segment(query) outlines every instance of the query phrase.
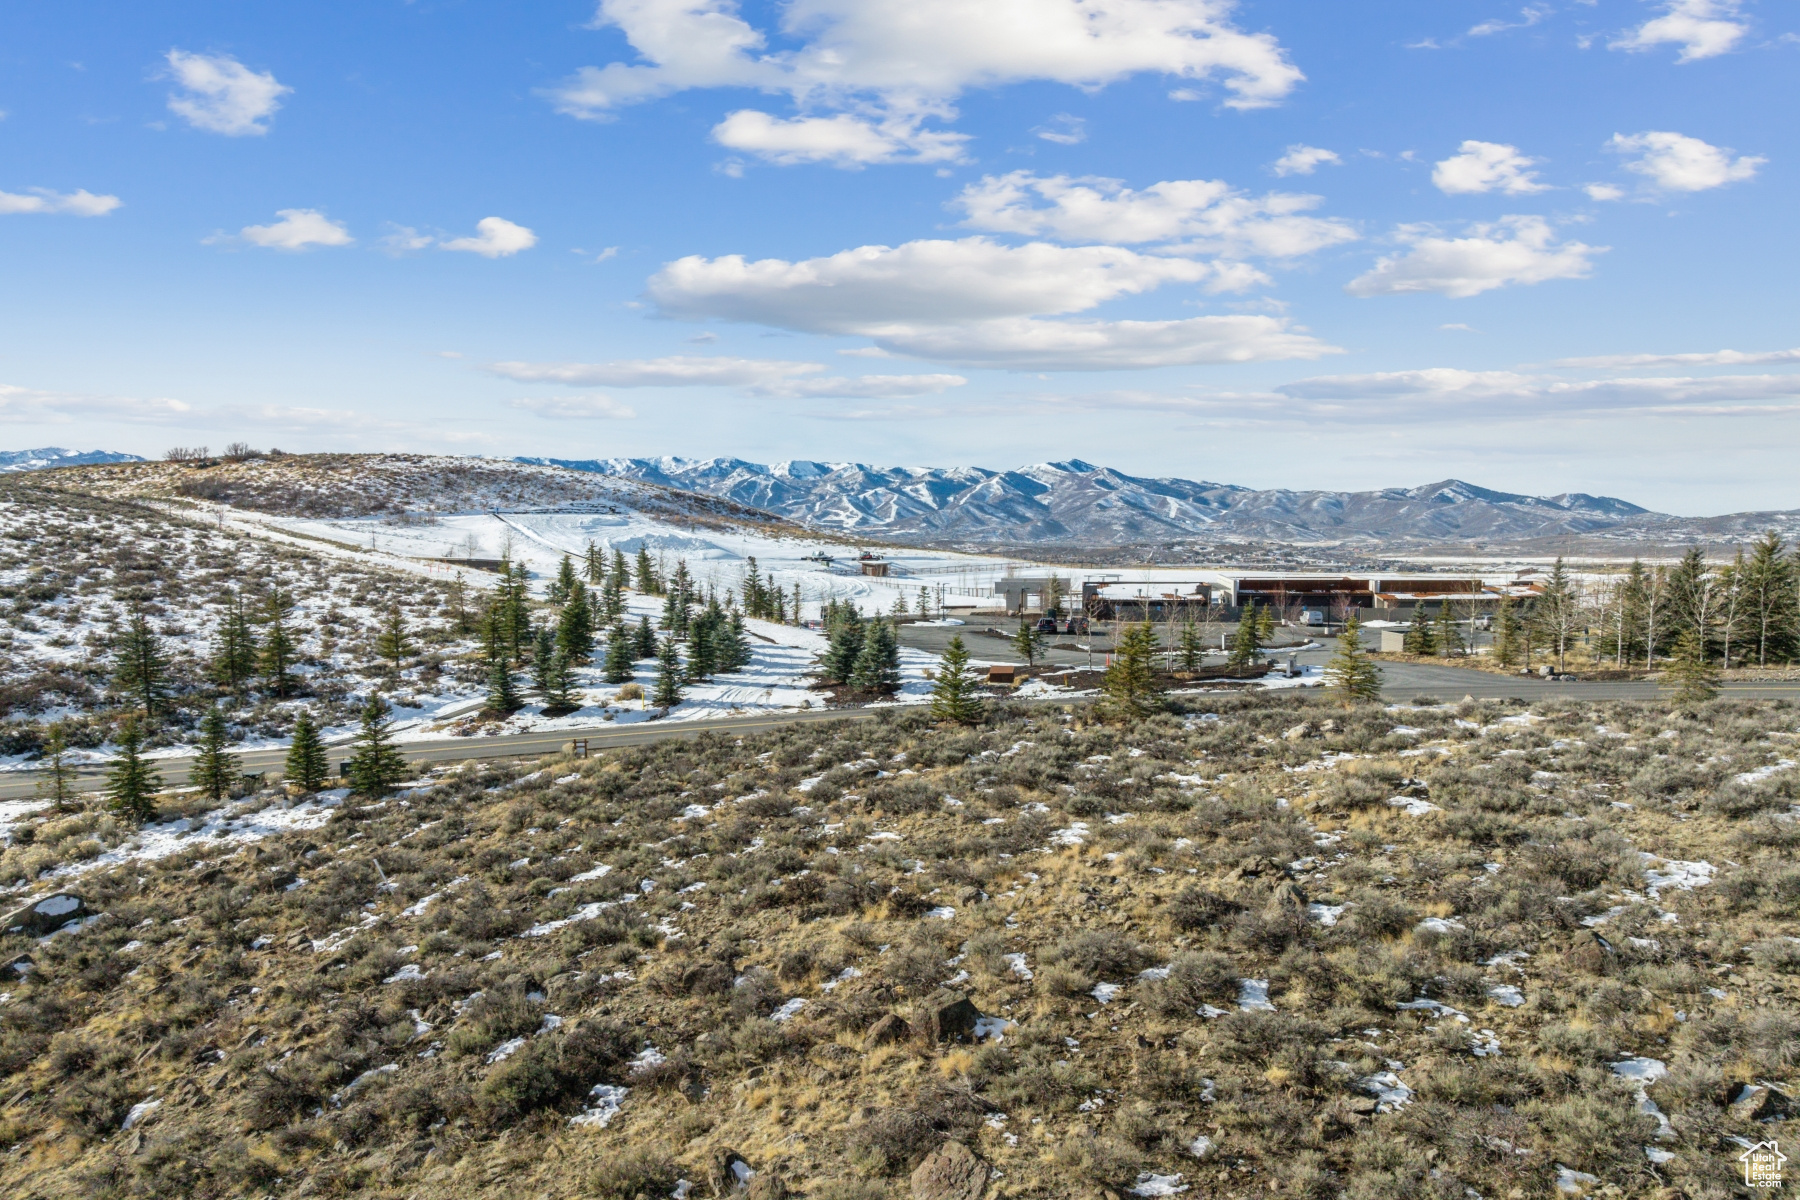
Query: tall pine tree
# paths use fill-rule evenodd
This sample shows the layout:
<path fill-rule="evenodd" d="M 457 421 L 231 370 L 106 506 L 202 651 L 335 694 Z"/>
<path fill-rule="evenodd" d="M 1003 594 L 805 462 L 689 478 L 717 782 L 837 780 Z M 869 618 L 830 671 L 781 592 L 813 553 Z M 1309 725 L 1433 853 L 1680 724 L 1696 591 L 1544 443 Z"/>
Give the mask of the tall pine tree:
<path fill-rule="evenodd" d="M 1198 672 L 1204 666 L 1204 643 L 1197 624 L 1189 619 L 1181 625 L 1178 641 L 1178 648 L 1182 670 L 1189 672 Z"/>
<path fill-rule="evenodd" d="M 291 669 L 297 654 L 296 644 L 287 622 L 293 607 L 293 601 L 278 589 L 266 596 L 261 606 L 263 633 L 260 659 L 261 675 L 269 688 L 277 697 L 286 697 L 294 686 Z"/>
<path fill-rule="evenodd" d="M 682 687 L 684 671 L 676 638 L 670 637 L 663 639 L 657 654 L 659 670 L 651 702 L 662 709 L 669 709 L 679 704 L 684 696 Z"/>
<path fill-rule="evenodd" d="M 1013 650 L 1023 658 L 1028 668 L 1034 665 L 1041 646 L 1039 637 L 1030 619 L 1022 615 L 1016 632 L 1012 641 Z"/>
<path fill-rule="evenodd" d="M 376 654 L 396 673 L 402 669 L 405 659 L 412 651 L 403 612 L 398 602 L 393 602 L 384 616 L 376 641 Z"/>
<path fill-rule="evenodd" d="M 968 669 L 968 653 L 959 633 L 951 638 L 934 682 L 930 707 L 931 716 L 936 720 L 966 725 L 980 723 L 983 715 L 983 705 L 976 691 L 977 682 Z"/>
<path fill-rule="evenodd" d="M 352 743 L 353 752 L 346 764 L 346 775 L 354 790 L 367 796 L 382 796 L 407 776 L 408 769 L 401 753 L 393 744 L 387 706 L 378 695 L 372 695 L 362 710 L 360 728 Z"/>
<path fill-rule="evenodd" d="M 1347 707 L 1359 701 L 1380 698 L 1382 682 L 1381 672 L 1361 645 L 1361 623 L 1354 611 L 1349 617 L 1339 638 L 1337 652 L 1327 665 L 1324 674 L 1326 685 Z"/>
<path fill-rule="evenodd" d="M 210 672 L 212 679 L 218 686 L 235 693 L 241 693 L 257 672 L 258 646 L 248 605 L 240 592 L 233 591 L 225 597 L 221 620 L 215 636 Z"/>
<path fill-rule="evenodd" d="M 658 657 L 658 640 L 649 617 L 645 616 L 640 621 L 635 631 L 635 659 L 639 660 Z"/>
<path fill-rule="evenodd" d="M 47 731 L 37 764 L 34 790 L 37 798 L 47 802 L 52 811 L 62 814 L 76 809 L 75 771 L 68 758 L 69 748 L 63 724 L 55 721 Z"/>
<path fill-rule="evenodd" d="M 144 613 L 137 611 L 132 614 L 123 633 L 119 635 L 114 644 L 114 684 L 130 703 L 141 708 L 148 719 L 154 719 L 160 709 L 167 690 L 168 666 L 160 639 L 151 628 Z"/>
<path fill-rule="evenodd" d="M 502 652 L 490 658 L 487 690 L 484 711 L 505 716 L 517 711 L 522 705 L 514 681 L 510 665 Z"/>
<path fill-rule="evenodd" d="M 586 582 L 592 588 L 597 589 L 605 582 L 605 554 L 591 538 L 585 550 L 584 563 Z"/>
<path fill-rule="evenodd" d="M 105 791 L 109 810 L 127 819 L 142 823 L 156 816 L 155 797 L 162 785 L 161 775 L 142 755 L 143 734 L 135 715 L 127 717 L 118 734 L 119 755 L 107 773 Z"/>
<path fill-rule="evenodd" d="M 297 716 L 285 765 L 286 780 L 307 793 L 319 791 L 330 775 L 327 750 L 309 711 L 302 709 Z"/>
<path fill-rule="evenodd" d="M 610 684 L 620 684 L 630 682 L 634 679 L 635 638 L 632 632 L 621 622 L 613 626 L 608 634 L 604 670 L 604 680 Z"/>
<path fill-rule="evenodd" d="M 544 672 L 542 691 L 546 715 L 558 715 L 573 711 L 580 707 L 569 662 L 561 647 L 552 648 L 549 661 Z"/>
<path fill-rule="evenodd" d="M 1107 668 L 1101 683 L 1102 705 L 1109 715 L 1122 720 L 1137 720 L 1161 708 L 1160 685 L 1153 666 L 1156 643 L 1154 629 L 1149 621 L 1128 624 L 1118 639 L 1112 663 Z M 1242 624 L 1254 628 L 1254 618 L 1247 618 Z"/>
<path fill-rule="evenodd" d="M 578 580 L 572 587 L 558 619 L 556 637 L 558 647 L 571 663 L 585 662 L 591 657 L 595 625 L 587 588 Z"/>
<path fill-rule="evenodd" d="M 891 694 L 899 689 L 900 679 L 898 648 L 894 628 L 888 621 L 877 619 L 869 625 L 848 681 L 859 691 L 887 694 Z"/>
<path fill-rule="evenodd" d="M 1410 624 L 1404 637 L 1403 644 L 1407 653 L 1429 656 L 1437 653 L 1437 642 L 1436 631 L 1430 621 L 1425 605 L 1418 601 L 1414 606 Z"/>
<path fill-rule="evenodd" d="M 1242 610 L 1232 642 L 1227 664 L 1232 667 L 1243 667 L 1252 665 L 1257 661 L 1262 647 L 1261 622 L 1257 607 L 1253 602 Z"/>
<path fill-rule="evenodd" d="M 239 758 L 228 751 L 228 730 L 225 715 L 218 705 L 213 705 L 202 719 L 197 753 L 192 764 L 189 782 L 215 803 L 221 803 L 238 777 Z"/>

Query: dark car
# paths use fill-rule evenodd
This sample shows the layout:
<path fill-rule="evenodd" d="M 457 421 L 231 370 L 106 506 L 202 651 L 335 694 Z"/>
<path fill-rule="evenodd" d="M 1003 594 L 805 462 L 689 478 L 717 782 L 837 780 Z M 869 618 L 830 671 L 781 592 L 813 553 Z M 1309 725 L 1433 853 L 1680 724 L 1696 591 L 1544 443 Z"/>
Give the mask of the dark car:
<path fill-rule="evenodd" d="M 1071 635 L 1085 635 L 1089 632 L 1087 619 L 1083 617 L 1073 617 L 1068 622 L 1066 632 Z"/>
<path fill-rule="evenodd" d="M 1043 634 L 1054 634 L 1058 632 L 1058 624 L 1055 618 L 1051 616 L 1046 616 L 1037 621 L 1036 632 Z"/>

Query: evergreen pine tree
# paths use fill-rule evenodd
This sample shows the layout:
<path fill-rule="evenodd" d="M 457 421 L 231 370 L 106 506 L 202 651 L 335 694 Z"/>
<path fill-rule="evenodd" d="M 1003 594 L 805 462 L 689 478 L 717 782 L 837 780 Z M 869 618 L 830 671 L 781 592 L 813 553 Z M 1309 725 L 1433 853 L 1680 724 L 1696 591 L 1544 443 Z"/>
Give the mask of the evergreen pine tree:
<path fill-rule="evenodd" d="M 119 756 L 108 772 L 105 792 L 110 811 L 141 824 L 155 816 L 155 796 L 162 786 L 162 779 L 153 766 L 141 756 L 143 737 L 137 718 L 134 714 L 125 720 L 118 734 Z"/>
<path fill-rule="evenodd" d="M 360 730 L 352 742 L 353 752 L 346 764 L 346 776 L 355 791 L 370 796 L 384 795 L 406 777 L 408 769 L 401 753 L 392 743 L 387 706 L 378 695 L 372 695 L 362 710 Z"/>
<path fill-rule="evenodd" d="M 605 580 L 605 555 L 591 538 L 585 550 L 584 563 L 586 582 L 592 588 L 599 589 Z"/>
<path fill-rule="evenodd" d="M 329 776 L 327 750 L 309 711 L 303 709 L 297 714 L 285 766 L 286 780 L 308 793 L 320 790 Z"/>
<path fill-rule="evenodd" d="M 640 547 L 636 557 L 635 590 L 644 595 L 656 595 L 661 591 L 655 570 L 646 547 Z"/>
<path fill-rule="evenodd" d="M 1678 685 L 1674 699 L 1681 705 L 1697 705 L 1713 699 L 1719 694 L 1718 672 L 1709 659 L 1703 638 L 1697 626 L 1691 626 L 1680 634 L 1676 640 L 1672 662 L 1667 671 L 1668 677 Z"/>
<path fill-rule="evenodd" d="M 1103 707 L 1111 716 L 1126 720 L 1140 719 L 1161 707 L 1160 686 L 1153 665 L 1156 643 L 1154 629 L 1149 621 L 1128 624 L 1119 637 L 1112 663 L 1107 668 L 1102 680 Z M 1241 625 L 1255 629 L 1254 617 L 1247 614 Z"/>
<path fill-rule="evenodd" d="M 474 627 L 474 620 L 468 605 L 467 590 L 463 575 L 459 572 L 449 585 L 447 597 L 451 619 L 458 635 L 466 636 Z"/>
<path fill-rule="evenodd" d="M 1431 623 L 1423 603 L 1415 603 L 1409 625 L 1404 637 L 1403 644 L 1405 651 L 1412 654 L 1429 656 L 1437 653 L 1437 644 L 1436 631 Z"/>
<path fill-rule="evenodd" d="M 575 567 L 571 556 L 565 553 L 561 559 L 556 577 L 552 582 L 548 590 L 548 598 L 551 604 L 564 604 L 579 582 Z"/>
<path fill-rule="evenodd" d="M 620 684 L 632 681 L 634 677 L 633 666 L 635 655 L 635 637 L 622 622 L 613 626 L 608 635 L 604 669 L 604 680 L 610 684 Z"/>
<path fill-rule="evenodd" d="M 1448 657 L 1462 654 L 1466 645 L 1454 618 L 1452 602 L 1448 600 L 1440 601 L 1440 608 L 1433 626 L 1433 635 L 1436 645 L 1436 651 L 1439 655 Z"/>
<path fill-rule="evenodd" d="M 552 649 L 544 675 L 542 690 L 545 713 L 553 715 L 572 711 L 580 707 L 568 658 L 559 645 Z"/>
<path fill-rule="evenodd" d="M 1243 667 L 1253 665 L 1259 656 L 1262 644 L 1261 637 L 1261 621 L 1256 607 L 1253 603 L 1242 611 L 1233 639 L 1227 663 L 1232 667 Z"/>
<path fill-rule="evenodd" d="M 616 548 L 612 551 L 611 563 L 608 578 L 622 591 L 630 586 L 631 578 L 631 571 L 623 551 Z"/>
<path fill-rule="evenodd" d="M 1259 647 L 1269 645 L 1274 639 L 1276 626 L 1274 605 L 1262 605 L 1257 608 L 1257 631 Z"/>
<path fill-rule="evenodd" d="M 189 783 L 198 788 L 215 803 L 222 802 L 237 777 L 239 758 L 228 752 L 228 731 L 224 712 L 215 704 L 201 720 L 198 750 L 191 769 Z"/>
<path fill-rule="evenodd" d="M 1338 651 L 1327 665 L 1324 674 L 1326 685 L 1348 706 L 1360 700 L 1378 699 L 1381 693 L 1382 679 L 1381 672 L 1361 644 L 1361 624 L 1356 614 L 1352 613 L 1338 639 Z"/>
<path fill-rule="evenodd" d="M 263 602 L 261 615 L 264 628 L 260 660 L 261 674 L 274 694 L 280 697 L 288 696 L 293 683 L 290 670 L 296 655 L 295 643 L 286 623 L 293 606 L 292 600 L 278 590 L 270 593 Z"/>
<path fill-rule="evenodd" d="M 802 620 L 802 597 L 801 586 L 797 581 L 793 586 L 791 613 L 792 620 L 797 626 Z"/>
<path fill-rule="evenodd" d="M 645 616 L 640 621 L 635 633 L 636 644 L 635 649 L 635 659 L 639 660 L 658 657 L 658 640 L 649 617 Z"/>
<path fill-rule="evenodd" d="M 1012 642 L 1013 650 L 1024 659 L 1028 668 L 1035 664 L 1035 658 L 1040 648 L 1040 641 L 1031 621 L 1022 614 Z"/>
<path fill-rule="evenodd" d="M 683 698 L 682 685 L 684 672 L 677 641 L 672 637 L 663 639 L 658 651 L 659 673 L 655 684 L 651 702 L 660 708 L 669 709 L 679 704 Z"/>
<path fill-rule="evenodd" d="M 900 685 L 898 649 L 894 628 L 889 622 L 877 619 L 869 625 L 851 673 L 850 683 L 859 691 L 890 694 L 898 690 Z"/>
<path fill-rule="evenodd" d="M 558 619 L 556 638 L 558 647 L 572 663 L 585 662 L 591 657 L 594 632 L 593 613 L 587 588 L 578 580 L 573 586 Z"/>
<path fill-rule="evenodd" d="M 1500 665 L 1508 667 L 1518 665 L 1522 652 L 1520 644 L 1520 624 L 1515 600 L 1510 596 L 1503 596 L 1499 602 L 1494 616 L 1492 653 L 1495 661 Z"/>
<path fill-rule="evenodd" d="M 970 674 L 968 667 L 968 653 L 959 633 L 951 638 L 934 682 L 930 707 L 931 716 L 936 720 L 966 725 L 980 723 L 983 713 L 982 702 L 975 693 L 976 681 Z"/>
<path fill-rule="evenodd" d="M 823 677 L 830 683 L 848 684 L 864 640 L 865 632 L 859 615 L 854 608 L 845 605 L 834 608 L 827 649 L 822 662 Z"/>
<path fill-rule="evenodd" d="M 141 611 L 132 613 L 125 630 L 115 642 L 114 651 L 115 662 L 114 681 L 118 690 L 126 696 L 129 702 L 142 708 L 147 719 L 155 719 L 166 691 L 168 667 L 160 639 L 150 627 L 147 617 Z"/>
<path fill-rule="evenodd" d="M 1204 665 L 1204 643 L 1197 624 L 1189 619 L 1182 624 L 1178 638 L 1178 645 L 1182 670 L 1190 672 L 1198 672 Z"/>
<path fill-rule="evenodd" d="M 748 556 L 746 560 L 746 571 L 742 587 L 743 605 L 746 612 L 753 617 L 766 618 L 770 616 L 769 604 L 757 562 L 754 556 Z"/>
<path fill-rule="evenodd" d="M 502 652 L 491 657 L 490 662 L 485 711 L 505 715 L 516 712 L 522 705 L 515 686 L 510 666 L 505 656 Z"/>
<path fill-rule="evenodd" d="M 737 670 L 749 665 L 752 661 L 752 652 L 743 615 L 734 609 L 730 614 L 726 640 L 730 651 L 730 670 Z"/>
<path fill-rule="evenodd" d="M 715 606 L 694 617 L 689 626 L 689 652 L 687 662 L 687 679 L 698 680 L 710 677 L 723 665 L 718 654 L 720 637 L 724 624 L 724 613 Z"/>
<path fill-rule="evenodd" d="M 917 601 L 917 612 L 922 619 L 929 619 L 932 607 L 932 599 L 929 587 L 922 585 L 919 590 Z"/>
<path fill-rule="evenodd" d="M 64 813 L 75 809 L 75 772 L 68 760 L 68 747 L 66 734 L 62 722 L 55 722 L 48 728 L 38 762 L 35 792 L 37 798 L 46 801 L 53 812 Z"/>
<path fill-rule="evenodd" d="M 240 692 L 256 674 L 258 648 L 249 611 L 242 594 L 235 591 L 227 596 L 221 621 L 214 639 L 214 650 L 210 670 L 211 677 L 216 684 L 232 692 Z"/>
<path fill-rule="evenodd" d="M 539 627 L 533 641 L 533 651 L 531 667 L 533 685 L 541 696 L 546 696 L 549 688 L 549 671 L 556 647 L 554 634 L 549 625 Z"/>
<path fill-rule="evenodd" d="M 376 652 L 396 673 L 402 669 L 405 658 L 413 651 L 408 639 L 404 615 L 399 603 L 392 603 L 384 617 L 376 642 Z"/>
<path fill-rule="evenodd" d="M 506 635 L 511 658 L 515 662 L 522 661 L 525 650 L 532 644 L 533 633 L 529 601 L 529 578 L 527 569 L 522 563 L 510 568 L 506 589 Z"/>

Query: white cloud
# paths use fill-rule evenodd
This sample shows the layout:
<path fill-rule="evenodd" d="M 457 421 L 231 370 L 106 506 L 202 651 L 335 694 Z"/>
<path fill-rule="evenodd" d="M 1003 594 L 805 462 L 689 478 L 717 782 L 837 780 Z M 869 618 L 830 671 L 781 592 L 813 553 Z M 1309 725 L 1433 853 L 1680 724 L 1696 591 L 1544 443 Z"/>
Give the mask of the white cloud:
<path fill-rule="evenodd" d="M 1492 19 L 1479 23 L 1468 30 L 1468 36 L 1475 37 L 1489 36 L 1513 29 L 1535 26 L 1553 11 L 1547 4 L 1532 4 L 1521 10 L 1519 20 L 1515 22 L 1508 22 L 1503 19 Z"/>
<path fill-rule="evenodd" d="M 312 209 L 282 209 L 276 215 L 282 219 L 269 225 L 245 226 L 235 238 L 254 245 L 287 251 L 297 251 L 312 246 L 346 246 L 355 240 L 343 225 L 326 217 L 322 212 Z M 215 235 L 204 240 L 208 243 L 218 243 L 235 239 L 222 235 Z"/>
<path fill-rule="evenodd" d="M 193 411 L 189 405 L 179 400 L 164 398 L 141 399 L 129 397 L 68 393 L 0 384 L 0 422 L 58 424 L 103 420 L 158 424 L 180 419 Z"/>
<path fill-rule="evenodd" d="M 1749 156 L 1732 157 L 1732 150 L 1714 146 L 1700 139 L 1666 131 L 1649 131 L 1632 135 L 1615 134 L 1606 145 L 1608 149 L 1620 154 L 1640 156 L 1625 163 L 1627 169 L 1644 176 L 1657 188 L 1667 191 L 1696 192 L 1750 179 L 1767 159 Z"/>
<path fill-rule="evenodd" d="M 30 188 L 28 194 L 11 193 L 0 191 L 0 215 L 33 213 L 40 214 L 61 214 L 89 217 L 105 215 L 120 207 L 122 203 L 118 197 L 110 195 L 97 195 L 81 189 L 71 193 L 60 193 L 44 188 Z"/>
<path fill-rule="evenodd" d="M 787 380 L 755 386 L 751 390 L 758 395 L 780 398 L 825 398 L 878 399 L 940 394 L 951 388 L 965 386 L 967 378 L 952 374 L 914 374 L 910 375 L 868 375 L 852 377 L 824 377 Z"/>
<path fill-rule="evenodd" d="M 1693 353 L 1663 354 L 1608 355 L 1558 360 L 1555 365 L 1568 367 L 1615 368 L 1772 365 L 1800 363 L 1800 348 L 1766 352 L 1744 352 L 1729 350 Z"/>
<path fill-rule="evenodd" d="M 1539 161 L 1523 155 L 1512 145 L 1465 139 L 1460 145 L 1458 154 L 1435 164 L 1432 176 L 1433 183 L 1446 194 L 1479 194 L 1498 190 L 1510 194 L 1524 194 L 1547 190 L 1548 185 L 1542 184 L 1529 168 Z"/>
<path fill-rule="evenodd" d="M 396 255 L 427 249 L 437 241 L 434 237 L 421 234 L 413 227 L 394 225 L 389 233 L 380 238 L 380 245 L 388 253 Z"/>
<path fill-rule="evenodd" d="M 1277 103 L 1303 79 L 1272 35 L 1245 32 L 1230 23 L 1235 0 L 859 0 L 795 0 L 781 7 L 776 33 L 793 49 L 769 50 L 769 32 L 747 22 L 733 0 L 599 0 L 594 26 L 621 29 L 641 61 L 583 68 L 548 94 L 559 111 L 585 119 L 609 119 L 619 107 L 693 88 L 744 87 L 787 93 L 803 111 L 796 122 L 734 114 L 738 124 L 720 127 L 713 136 L 769 145 L 774 161 L 933 161 L 960 156 L 960 143 L 918 131 L 919 120 L 954 118 L 953 101 L 966 90 L 1042 79 L 1092 90 L 1143 72 L 1224 83 L 1230 107 L 1251 108 Z M 852 158 L 857 147 L 879 143 L 884 127 L 896 120 L 913 122 L 910 136 L 885 135 L 902 148 L 878 158 Z M 847 124 L 812 125 L 821 112 L 851 115 Z M 821 140 L 835 149 L 830 155 L 807 154 Z"/>
<path fill-rule="evenodd" d="M 1322 164 L 1342 165 L 1342 158 L 1335 151 L 1299 144 L 1288 146 L 1286 153 L 1271 166 L 1275 175 L 1282 177 L 1293 175 L 1310 175 Z"/>
<path fill-rule="evenodd" d="M 1154 290 L 1167 283 L 1235 286 L 1233 267 L 1136 252 L 1116 246 L 1061 247 L 1038 242 L 1011 248 L 974 236 L 956 241 L 915 241 L 896 247 L 866 246 L 804 261 L 688 257 L 668 264 L 648 281 L 648 294 L 668 316 L 752 322 L 801 332 L 864 336 L 885 352 L 961 365 L 1070 370 L 1309 357 L 1336 351 L 1278 318 L 1263 316 L 1202 317 L 1173 321 L 1045 321 L 1036 317 L 1085 311 L 1109 300 Z"/>
<path fill-rule="evenodd" d="M 1635 412 L 1650 415 L 1742 416 L 1800 412 L 1800 375 L 1640 378 L 1623 378 L 1579 381 L 1508 371 L 1471 371 L 1449 368 L 1319 377 L 1281 386 L 1275 392 L 1306 405 L 1306 415 L 1354 420 L 1389 420 L 1416 414 L 1437 419 L 1460 419 L 1473 412 L 1490 419 Z M 1386 402 L 1380 408 L 1367 408 L 1371 399 Z"/>
<path fill-rule="evenodd" d="M 581 387 L 735 386 L 765 384 L 774 380 L 823 371 L 824 367 L 815 363 L 706 356 L 670 356 L 656 359 L 621 360 L 597 364 L 565 363 L 497 362 L 486 368 L 489 372 L 517 382 L 552 383 Z"/>
<path fill-rule="evenodd" d="M 1006 318 L 952 325 L 900 326 L 874 337 L 880 345 L 898 354 L 956 365 L 1042 371 L 1084 371 L 1319 358 L 1340 351 L 1275 316 L 1233 315 L 1158 321 L 1053 321 L 1028 318 Z"/>
<path fill-rule="evenodd" d="M 477 236 L 446 240 L 440 243 L 441 249 L 474 253 L 491 259 L 513 255 L 534 246 L 539 240 L 532 230 L 500 217 L 486 217 L 477 222 Z"/>
<path fill-rule="evenodd" d="M 1616 201 L 1622 199 L 1625 193 L 1621 188 L 1608 184 L 1586 184 L 1582 189 L 1591 200 L 1602 202 Z"/>
<path fill-rule="evenodd" d="M 1688 62 L 1724 54 L 1734 48 L 1748 31 L 1748 24 L 1743 21 L 1737 0 L 1671 0 L 1663 6 L 1663 14 L 1612 41 L 1611 48 L 1632 51 L 1645 51 L 1667 44 L 1681 46 L 1678 62 Z"/>
<path fill-rule="evenodd" d="M 591 396 L 544 398 L 540 397 L 516 399 L 508 402 L 510 407 L 526 411 L 547 419 L 592 420 L 633 419 L 637 414 L 632 408 L 608 397 L 595 395 Z"/>
<path fill-rule="evenodd" d="M 1235 256 L 1293 257 L 1356 238 L 1355 230 L 1343 221 L 1301 215 L 1321 202 L 1318 196 L 1277 192 L 1254 198 L 1220 181 L 1192 180 L 1159 182 L 1138 192 L 1124 187 L 1120 180 L 1098 178 L 1040 177 L 1026 170 L 988 177 L 967 186 L 951 204 L 968 214 L 964 224 L 977 229 L 1082 242 L 1131 243 L 1185 241 L 1184 249 Z M 1261 281 L 1244 277 L 1244 285 Z"/>
<path fill-rule="evenodd" d="M 1591 256 L 1607 249 L 1572 241 L 1556 244 L 1551 226 L 1543 217 L 1508 216 L 1495 223 L 1475 225 L 1469 237 L 1443 238 L 1431 226 L 1403 226 L 1396 234 L 1409 248 L 1405 253 L 1381 258 L 1374 268 L 1346 286 L 1347 293 L 1361 297 L 1430 291 L 1454 298 L 1465 298 L 1502 286 L 1587 277 L 1591 270 Z"/>
<path fill-rule="evenodd" d="M 960 162 L 967 136 L 921 129 L 918 117 L 890 117 L 877 122 L 844 113 L 828 117 L 779 118 L 748 108 L 731 113 L 711 131 L 714 140 L 729 148 L 744 151 L 781 165 L 824 161 L 841 167 L 900 162 Z"/>
<path fill-rule="evenodd" d="M 209 55 L 170 50 L 166 57 L 170 75 L 180 90 L 170 95 L 167 107 L 197 128 L 230 136 L 257 135 L 268 133 L 267 119 L 280 107 L 279 97 L 294 90 L 278 82 L 271 73 L 251 71 L 229 55 Z"/>
<path fill-rule="evenodd" d="M 1084 119 L 1067 114 L 1059 114 L 1046 124 L 1032 130 L 1040 139 L 1063 145 L 1074 145 L 1085 141 L 1087 136 Z"/>

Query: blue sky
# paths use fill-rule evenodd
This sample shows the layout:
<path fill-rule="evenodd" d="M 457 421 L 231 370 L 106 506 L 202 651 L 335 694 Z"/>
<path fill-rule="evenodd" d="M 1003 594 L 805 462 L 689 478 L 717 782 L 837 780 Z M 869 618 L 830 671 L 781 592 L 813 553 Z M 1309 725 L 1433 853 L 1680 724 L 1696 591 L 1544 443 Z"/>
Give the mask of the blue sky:
<path fill-rule="evenodd" d="M 1605 492 L 1684 514 L 1800 506 L 1790 466 L 1800 394 L 1794 209 L 1800 21 L 1768 0 L 1595 0 L 1589 3 L 1226 3 L 1219 0 L 607 0 L 585 3 L 73 3 L 0 7 L 0 437 L 11 447 L 57 444 L 155 454 L 174 443 L 593 456 L 656 454 L 1002 467 L 1077 456 L 1129 470 L 1268 486 L 1373 488 L 1457 476 L 1512 490 Z"/>

